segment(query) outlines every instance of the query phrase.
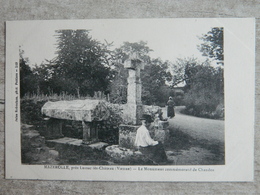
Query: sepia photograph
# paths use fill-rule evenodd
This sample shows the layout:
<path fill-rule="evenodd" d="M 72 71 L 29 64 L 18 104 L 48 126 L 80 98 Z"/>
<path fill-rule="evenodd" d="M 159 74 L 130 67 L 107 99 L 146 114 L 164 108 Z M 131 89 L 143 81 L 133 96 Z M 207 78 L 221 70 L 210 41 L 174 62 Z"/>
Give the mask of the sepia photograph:
<path fill-rule="evenodd" d="M 233 161 L 228 154 L 233 147 L 226 148 L 231 139 L 230 134 L 234 134 L 234 129 L 228 128 L 231 120 L 226 119 L 227 109 L 234 111 L 230 105 L 230 87 L 233 83 L 230 64 L 231 48 L 229 38 L 233 31 L 228 22 L 211 19 L 109 19 L 103 20 L 53 21 L 17 21 L 11 22 L 19 35 L 13 46 L 16 50 L 6 50 L 12 57 L 12 88 L 10 104 L 14 108 L 11 120 L 14 126 L 16 144 L 9 144 L 16 148 L 20 165 L 28 168 L 40 165 L 43 170 L 72 170 L 90 171 L 92 175 L 96 171 L 128 171 L 133 173 L 142 171 L 159 172 L 202 172 L 217 174 L 215 169 L 221 169 Z M 166 173 L 167 177 L 152 179 L 158 181 L 171 181 L 170 173 Z M 11 29 L 7 34 L 7 39 L 13 36 Z M 173 181 L 183 180 L 184 174 L 179 179 L 174 176 Z M 97 180 L 106 180 L 106 178 L 96 176 Z M 136 180 L 131 175 L 125 180 Z M 10 140 L 11 132 L 5 136 Z M 38 176 L 44 180 L 50 177 Z M 217 176 L 211 176 L 214 180 L 218 180 Z M 250 133 L 248 140 L 253 140 Z M 139 180 L 146 180 L 144 176 Z"/>

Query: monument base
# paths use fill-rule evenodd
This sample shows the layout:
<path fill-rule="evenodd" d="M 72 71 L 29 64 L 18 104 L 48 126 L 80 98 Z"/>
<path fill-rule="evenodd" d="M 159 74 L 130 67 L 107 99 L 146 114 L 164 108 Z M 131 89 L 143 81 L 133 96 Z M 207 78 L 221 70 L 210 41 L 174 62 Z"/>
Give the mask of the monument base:
<path fill-rule="evenodd" d="M 154 136 L 153 138 L 154 140 L 162 142 L 162 144 L 165 144 L 167 140 L 169 137 L 169 130 L 158 130 L 158 129 L 154 131 Z"/>
<path fill-rule="evenodd" d="M 153 165 L 153 161 L 152 161 L 149 159 L 139 151 L 137 151 L 125 148 L 120 147 L 117 145 L 113 145 L 111 146 L 107 146 L 105 150 L 108 155 L 112 158 L 115 163 L 131 165 L 141 165 L 139 164 Z"/>
<path fill-rule="evenodd" d="M 136 133 L 137 129 L 141 126 L 127 125 L 121 124 L 119 127 L 119 147 L 125 147 L 123 148 L 133 149 L 135 148 L 134 144 L 136 136 Z"/>

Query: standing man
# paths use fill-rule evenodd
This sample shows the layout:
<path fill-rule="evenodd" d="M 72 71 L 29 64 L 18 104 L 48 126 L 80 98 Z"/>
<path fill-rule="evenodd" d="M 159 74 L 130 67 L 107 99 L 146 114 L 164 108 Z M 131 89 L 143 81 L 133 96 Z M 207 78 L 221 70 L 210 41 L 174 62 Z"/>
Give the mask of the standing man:
<path fill-rule="evenodd" d="M 168 118 L 172 118 L 176 115 L 175 114 L 174 108 L 175 104 L 172 97 L 170 96 L 168 101 L 167 104 L 168 108 L 167 109 L 167 114 Z"/>
<path fill-rule="evenodd" d="M 138 148 L 140 152 L 141 152 L 151 160 L 158 164 L 167 162 L 167 157 L 163 147 L 162 143 L 154 140 L 152 139 L 148 130 L 148 129 L 153 121 L 150 115 L 144 114 L 141 118 L 142 125 L 138 128 L 135 141 L 135 144 Z"/>

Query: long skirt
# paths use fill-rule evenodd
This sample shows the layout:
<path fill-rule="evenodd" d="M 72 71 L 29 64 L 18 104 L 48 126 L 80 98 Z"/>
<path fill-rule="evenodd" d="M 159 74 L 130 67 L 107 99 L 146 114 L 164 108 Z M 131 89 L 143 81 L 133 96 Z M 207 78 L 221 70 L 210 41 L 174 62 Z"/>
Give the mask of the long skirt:
<path fill-rule="evenodd" d="M 167 111 L 167 116 L 171 118 L 175 116 L 175 114 L 174 107 L 170 106 L 168 106 Z"/>
<path fill-rule="evenodd" d="M 159 144 L 158 144 L 154 146 L 141 147 L 139 148 L 140 152 L 141 152 L 151 160 L 157 163 L 167 162 L 165 161 L 167 161 L 167 157 L 162 143 L 160 141 Z"/>

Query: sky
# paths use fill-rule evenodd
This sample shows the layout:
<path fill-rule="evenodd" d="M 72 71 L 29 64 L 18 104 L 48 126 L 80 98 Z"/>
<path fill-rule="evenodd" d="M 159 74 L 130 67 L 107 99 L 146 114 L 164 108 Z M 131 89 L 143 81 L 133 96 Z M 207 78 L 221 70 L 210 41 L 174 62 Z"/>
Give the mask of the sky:
<path fill-rule="evenodd" d="M 132 42 L 146 41 L 148 47 L 153 50 L 149 55 L 153 58 L 160 58 L 165 61 L 175 62 L 177 58 L 194 57 L 201 60 L 205 59 L 196 47 L 203 42 L 197 38 L 210 31 L 212 27 L 221 26 L 221 23 L 216 19 L 97 19 L 95 20 L 69 20 L 37 21 L 21 21 L 16 24 L 20 26 L 19 44 L 24 51 L 24 57 L 27 57 L 31 66 L 35 64 L 40 65 L 45 59 L 50 60 L 55 57 L 56 45 L 55 30 L 64 29 L 84 29 L 91 30 L 90 33 L 91 37 L 101 42 L 113 42 L 113 47 L 112 49 L 120 47 L 125 41 Z"/>

